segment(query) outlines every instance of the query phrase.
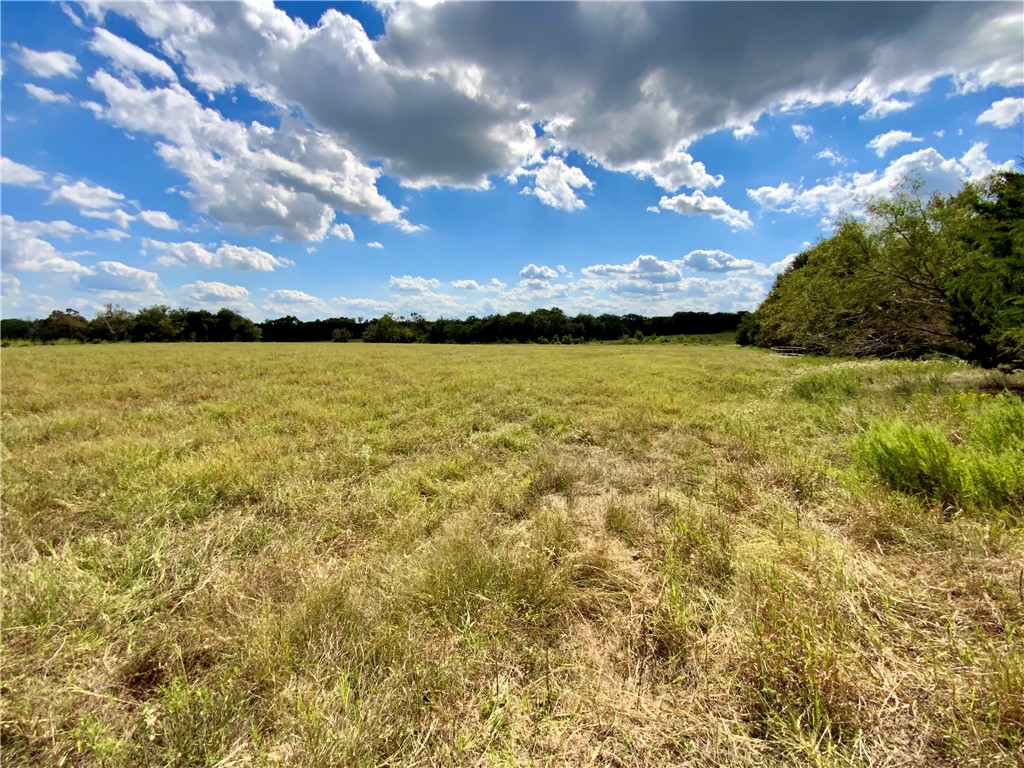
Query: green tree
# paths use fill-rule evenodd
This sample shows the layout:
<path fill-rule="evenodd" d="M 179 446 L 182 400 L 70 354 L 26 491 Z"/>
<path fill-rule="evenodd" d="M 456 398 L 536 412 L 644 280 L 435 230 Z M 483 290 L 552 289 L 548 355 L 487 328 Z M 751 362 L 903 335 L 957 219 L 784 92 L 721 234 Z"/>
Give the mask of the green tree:
<path fill-rule="evenodd" d="M 40 322 L 37 333 L 39 338 L 44 341 L 54 341 L 60 339 L 67 339 L 81 341 L 86 340 L 88 329 L 88 323 L 79 312 L 71 308 L 67 308 L 63 311 L 55 310 L 45 319 Z"/>
<path fill-rule="evenodd" d="M 135 321 L 131 331 L 131 337 L 132 341 L 153 342 L 163 342 L 174 341 L 185 327 L 186 318 L 180 312 L 173 312 L 167 305 L 156 305 L 139 310 L 136 314 Z"/>
<path fill-rule="evenodd" d="M 962 213 L 958 237 L 968 256 L 960 264 L 947 283 L 954 330 L 960 340 L 968 346 L 968 357 L 984 366 L 1024 366 L 1024 173 L 1003 172 L 994 175 L 981 184 L 967 187 L 955 199 L 956 206 Z"/>
<path fill-rule="evenodd" d="M 796 344 L 827 354 L 898 356 L 911 357 L 934 351 L 962 355 L 986 365 L 1021 363 L 1024 344 L 1024 225 L 1022 221 L 1024 190 L 1021 174 L 1004 173 L 947 197 L 936 195 L 924 202 L 918 184 L 908 183 L 891 197 L 871 202 L 863 219 L 843 218 L 832 236 L 801 254 L 779 278 L 753 318 L 745 321 L 741 337 L 763 345 Z"/>
<path fill-rule="evenodd" d="M 111 341 L 115 342 L 125 340 L 129 338 L 135 318 L 131 312 L 117 305 L 107 303 L 89 323 L 88 335 L 91 340 Z"/>
<path fill-rule="evenodd" d="M 389 313 L 370 323 L 363 335 L 364 341 L 370 343 L 410 343 L 417 340 L 413 330 L 401 324 Z"/>

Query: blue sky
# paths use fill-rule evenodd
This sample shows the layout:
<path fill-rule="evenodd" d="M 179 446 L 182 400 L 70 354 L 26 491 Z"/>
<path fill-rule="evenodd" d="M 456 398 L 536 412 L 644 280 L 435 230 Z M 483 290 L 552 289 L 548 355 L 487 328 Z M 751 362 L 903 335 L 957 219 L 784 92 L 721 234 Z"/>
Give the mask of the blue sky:
<path fill-rule="evenodd" d="M 834 220 L 911 175 L 943 193 L 1018 161 L 1024 152 L 1024 22 L 1020 3 L 628 3 L 251 3 L 8 3 L 2 3 L 2 230 L 3 316 L 37 317 L 68 306 L 90 315 L 109 301 L 132 309 L 157 303 L 198 308 L 231 307 L 252 317 L 376 316 L 386 312 L 452 317 L 558 305 L 569 312 L 669 314 L 678 310 L 752 310 L 793 255 L 829 232 Z"/>

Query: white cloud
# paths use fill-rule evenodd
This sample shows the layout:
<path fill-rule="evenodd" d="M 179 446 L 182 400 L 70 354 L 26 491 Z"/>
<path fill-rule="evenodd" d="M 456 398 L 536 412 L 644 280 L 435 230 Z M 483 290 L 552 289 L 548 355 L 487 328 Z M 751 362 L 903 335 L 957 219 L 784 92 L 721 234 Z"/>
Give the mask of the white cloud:
<path fill-rule="evenodd" d="M 252 270 L 257 271 L 268 271 L 289 266 L 293 263 L 287 259 L 276 257 L 258 248 L 238 246 L 224 242 L 214 252 L 201 244 L 193 242 L 163 242 L 145 238 L 142 242 L 144 254 L 153 251 L 159 254 L 156 259 L 157 263 L 166 266 L 178 266 L 200 268 L 219 268 L 240 271 Z"/>
<path fill-rule="evenodd" d="M 661 214 L 661 208 L 652 205 L 646 207 L 645 211 L 650 213 Z"/>
<path fill-rule="evenodd" d="M 20 61 L 29 72 L 38 77 L 46 78 L 59 77 L 76 77 L 81 68 L 73 55 L 59 51 L 38 51 L 18 46 Z"/>
<path fill-rule="evenodd" d="M 376 241 L 372 241 L 367 243 L 367 247 L 374 249 L 383 249 L 384 247 L 382 243 Z"/>
<path fill-rule="evenodd" d="M 254 122 L 247 125 L 226 119 L 213 109 L 202 107 L 186 89 L 176 83 L 149 89 L 134 81 L 120 80 L 101 70 L 89 78 L 90 84 L 104 95 L 108 103 L 99 116 L 126 130 L 156 135 L 165 139 L 156 146 L 163 161 L 189 178 L 193 205 L 222 222 L 254 229 L 270 227 L 291 240 L 321 241 L 332 227 L 336 208 L 350 214 L 367 215 L 375 221 L 389 223 L 408 233 L 423 228 L 410 223 L 375 187 L 381 170 L 366 164 L 327 135 L 312 131 L 295 118 L 285 117 L 279 130 Z"/>
<path fill-rule="evenodd" d="M 302 318 L 321 317 L 327 315 L 330 311 L 330 307 L 327 302 L 315 296 L 299 290 L 287 289 L 278 289 L 268 293 L 263 306 L 264 311 L 276 315 L 293 315 Z"/>
<path fill-rule="evenodd" d="M 555 270 L 547 266 L 538 266 L 531 263 L 520 270 L 519 275 L 523 280 L 548 280 L 557 278 L 558 274 Z"/>
<path fill-rule="evenodd" d="M 385 34 L 371 40 L 357 21 L 332 9 L 311 27 L 270 5 L 111 4 L 104 7 L 133 18 L 200 90 L 219 94 L 239 85 L 286 112 L 297 109 L 319 129 L 363 158 L 377 158 L 407 186 L 453 185 L 487 189 L 489 177 L 536 164 L 543 152 L 575 150 L 603 168 L 649 177 L 666 190 L 707 187 L 719 181 L 684 151 L 701 135 L 753 122 L 762 114 L 785 107 L 845 103 L 864 104 L 870 117 L 893 112 L 940 77 L 954 76 L 964 89 L 1022 82 L 1020 11 L 1011 4 L 888 4 L 866 15 L 856 4 L 756 5 L 738 16 L 732 6 L 677 4 L 539 4 L 511 8 L 505 4 L 396 4 L 388 9 Z M 720 30 L 734 42 L 725 60 L 709 29 Z M 807 30 L 830 29 L 830 35 L 808 35 Z M 542 136 L 534 136 L 534 124 L 543 126 Z"/>
<path fill-rule="evenodd" d="M 353 317 L 368 316 L 373 317 L 396 311 L 396 306 L 390 302 L 370 299 L 335 297 L 330 300 L 332 309 L 341 315 Z"/>
<path fill-rule="evenodd" d="M 354 233 L 350 225 L 346 223 L 336 224 L 330 228 L 329 233 L 332 236 L 345 241 L 354 241 L 355 239 Z"/>
<path fill-rule="evenodd" d="M 737 258 L 720 250 L 694 250 L 685 255 L 679 264 L 684 267 L 700 272 L 722 272 L 740 270 L 750 270 L 759 268 L 761 265 L 751 260 Z"/>
<path fill-rule="evenodd" d="M 83 209 L 79 211 L 82 216 L 109 221 L 122 229 L 128 228 L 129 224 L 137 217 L 119 208 L 115 208 L 111 210 L 91 209 Z"/>
<path fill-rule="evenodd" d="M 677 282 L 682 276 L 674 263 L 663 261 L 652 255 L 640 255 L 631 263 L 619 265 L 602 264 L 584 267 L 581 271 L 589 277 L 624 277 L 633 281 L 651 283 Z"/>
<path fill-rule="evenodd" d="M 808 141 L 814 133 L 814 129 L 812 126 L 803 124 L 792 124 L 792 131 L 794 136 L 802 142 Z"/>
<path fill-rule="evenodd" d="M 71 21 L 73 25 L 80 29 L 85 29 L 87 28 L 85 24 L 82 20 L 68 4 L 64 2 L 60 2 L 59 5 L 61 10 Z"/>
<path fill-rule="evenodd" d="M 45 182 L 45 174 L 29 166 L 18 163 L 6 157 L 1 157 L 0 162 L 0 180 L 4 185 L 30 187 L 43 187 Z"/>
<path fill-rule="evenodd" d="M 29 96 L 38 101 L 45 104 L 64 103 L 70 103 L 71 99 L 70 95 L 63 93 L 57 93 L 49 89 L 30 83 L 25 83 L 24 87 Z"/>
<path fill-rule="evenodd" d="M 746 141 L 758 135 L 757 131 L 754 125 L 751 123 L 733 130 L 733 137 L 740 141 Z"/>
<path fill-rule="evenodd" d="M 3 257 L 3 269 L 30 272 L 46 272 L 63 273 L 69 275 L 87 275 L 92 273 L 91 269 L 63 255 L 50 243 L 40 238 L 42 234 L 67 238 L 79 229 L 67 222 L 21 222 L 8 215 L 3 213 L 0 225 L 0 251 Z"/>
<path fill-rule="evenodd" d="M 702 191 L 698 190 L 691 195 L 681 194 L 674 197 L 662 197 L 659 202 L 659 207 L 684 215 L 690 216 L 708 213 L 713 219 L 724 222 L 734 229 L 748 229 L 752 226 L 752 222 L 747 212 L 734 209 L 720 197 L 705 195 Z"/>
<path fill-rule="evenodd" d="M 175 220 L 166 212 L 153 210 L 142 210 L 136 217 L 153 227 L 166 230 L 178 230 L 181 224 Z"/>
<path fill-rule="evenodd" d="M 815 155 L 815 159 L 821 159 L 826 161 L 832 166 L 848 164 L 849 160 L 845 157 L 830 148 L 826 148 Z"/>
<path fill-rule="evenodd" d="M 968 176 L 973 179 L 979 179 L 997 170 L 1011 170 L 1014 166 L 1014 161 L 1010 160 L 1000 164 L 994 163 L 986 155 L 987 142 L 975 142 L 967 152 L 961 157 L 960 162 L 968 172 Z"/>
<path fill-rule="evenodd" d="M 903 156 L 893 161 L 881 172 L 841 174 L 811 188 L 797 187 L 785 182 L 775 187 L 766 186 L 747 190 L 748 196 L 764 209 L 809 215 L 823 213 L 832 221 L 842 212 L 856 213 L 871 199 L 888 195 L 908 178 L 921 180 L 925 195 L 933 192 L 952 193 L 968 180 L 977 179 L 997 168 L 1012 168 L 1013 160 L 998 165 L 987 158 L 984 143 L 977 143 L 960 159 L 943 157 L 935 148 L 925 148 Z"/>
<path fill-rule="evenodd" d="M 168 81 L 176 81 L 176 75 L 168 63 L 145 50 L 103 28 L 96 28 L 89 46 L 93 51 L 112 60 L 115 66 L 122 72 L 133 72 L 145 74 Z"/>
<path fill-rule="evenodd" d="M 575 190 L 583 188 L 592 189 L 594 185 L 579 168 L 566 165 L 560 157 L 551 156 L 545 161 L 544 165 L 535 170 L 525 170 L 521 173 L 534 175 L 534 186 L 524 188 L 521 193 L 535 196 L 545 205 L 566 211 L 578 210 L 586 207 L 584 202 L 576 196 Z"/>
<path fill-rule="evenodd" d="M 289 289 L 281 289 L 272 291 L 268 295 L 268 299 L 275 300 L 284 300 L 292 302 L 311 304 L 322 303 L 322 300 L 316 297 L 302 291 Z"/>
<path fill-rule="evenodd" d="M 869 120 L 880 119 L 892 114 L 904 111 L 914 106 L 912 101 L 897 99 L 890 99 L 882 98 L 872 102 L 871 107 L 861 116 L 860 120 Z"/>
<path fill-rule="evenodd" d="M 124 200 L 124 195 L 104 187 L 92 185 L 78 180 L 73 184 L 64 184 L 52 192 L 46 204 L 64 203 L 83 209 L 101 209 L 112 208 Z"/>
<path fill-rule="evenodd" d="M 916 137 L 911 133 L 907 131 L 897 130 L 892 130 L 876 136 L 868 142 L 867 147 L 875 151 L 877 157 L 882 157 L 890 150 L 901 143 L 914 142 L 922 142 L 921 138 Z"/>
<path fill-rule="evenodd" d="M 197 280 L 193 283 L 182 285 L 180 289 L 182 295 L 188 302 L 204 305 L 230 305 L 249 304 L 250 292 L 244 286 L 226 284 L 222 282 Z"/>
<path fill-rule="evenodd" d="M 989 123 L 998 128 L 1008 128 L 1020 125 L 1022 116 L 1024 116 L 1024 98 L 1008 97 L 995 102 L 976 119 L 977 124 Z"/>
<path fill-rule="evenodd" d="M 83 229 L 65 220 L 41 221 L 15 221 L 10 218 L 10 225 L 18 228 L 21 232 L 28 233 L 34 236 L 54 237 L 67 241 L 74 235 L 83 234 Z M 5 226 L 8 220 L 5 219 Z"/>
<path fill-rule="evenodd" d="M 0 273 L 0 293 L 7 304 L 11 299 L 17 299 L 20 295 L 21 281 L 16 277 L 6 272 Z"/>
<path fill-rule="evenodd" d="M 406 275 L 401 277 L 391 276 L 388 283 L 389 289 L 396 291 L 423 292 L 433 291 L 441 286 L 440 281 L 434 278 L 417 277 Z"/>
<path fill-rule="evenodd" d="M 768 265 L 767 269 L 770 274 L 778 274 L 783 272 L 790 267 L 793 262 L 800 254 L 798 253 L 793 253 L 784 257 L 778 261 Z M 806 248 L 810 247 L 810 242 L 804 242 L 802 247 Z"/>
<path fill-rule="evenodd" d="M 102 230 L 98 230 L 86 233 L 87 237 L 98 239 L 104 239 L 117 242 L 131 237 L 128 233 L 120 229 L 109 228 Z"/>
<path fill-rule="evenodd" d="M 84 275 L 78 278 L 78 284 L 88 290 L 106 292 L 115 292 L 125 294 L 140 293 L 150 295 L 159 293 L 159 278 L 157 273 L 140 269 L 115 261 L 102 261 L 96 264 L 92 274 Z"/>
<path fill-rule="evenodd" d="M 496 278 L 493 278 L 485 284 L 481 284 L 474 280 L 470 279 L 455 280 L 448 283 L 451 287 L 463 290 L 476 291 L 500 291 L 507 287 L 506 284 Z"/>
<path fill-rule="evenodd" d="M 605 161 L 604 165 L 612 170 L 624 171 L 642 179 L 650 178 L 664 191 L 674 191 L 684 186 L 694 188 L 703 189 L 709 186 L 720 186 L 725 178 L 721 175 L 714 176 L 708 173 L 704 164 L 693 159 L 691 155 L 681 149 L 675 149 L 659 161 L 649 161 L 639 160 L 619 165 Z"/>

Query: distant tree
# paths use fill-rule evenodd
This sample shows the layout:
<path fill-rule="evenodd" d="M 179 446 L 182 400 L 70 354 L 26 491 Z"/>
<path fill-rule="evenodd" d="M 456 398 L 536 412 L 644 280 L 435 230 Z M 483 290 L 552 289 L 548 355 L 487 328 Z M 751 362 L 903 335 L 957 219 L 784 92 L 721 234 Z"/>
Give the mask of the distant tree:
<path fill-rule="evenodd" d="M 332 332 L 331 341 L 337 343 L 345 343 L 351 340 L 352 336 L 351 332 L 346 328 L 337 328 Z"/>
<path fill-rule="evenodd" d="M 33 338 L 37 332 L 39 321 L 13 318 L 0 320 L 0 338 L 7 340 L 24 340 Z"/>
<path fill-rule="evenodd" d="M 736 343 L 743 346 L 749 346 L 757 343 L 759 332 L 759 324 L 755 313 L 745 313 L 739 323 L 736 334 Z"/>
<path fill-rule="evenodd" d="M 296 316 L 286 316 L 279 318 L 265 321 L 261 326 L 263 340 L 274 342 L 292 342 L 300 340 L 300 332 L 303 324 Z"/>
<path fill-rule="evenodd" d="M 261 337 L 261 329 L 249 319 L 227 308 L 221 308 L 215 316 L 215 328 L 214 339 L 221 341 L 248 342 L 258 342 Z"/>
<path fill-rule="evenodd" d="M 953 215 L 959 219 L 956 234 L 968 257 L 960 262 L 948 282 L 953 329 L 958 338 L 969 347 L 966 357 L 988 367 L 1024 365 L 1024 173 L 1002 172 L 994 175 L 981 184 L 968 186 L 950 204 Z"/>
<path fill-rule="evenodd" d="M 174 312 L 166 305 L 156 305 L 139 310 L 135 316 L 135 322 L 131 330 L 131 341 L 154 342 L 163 342 L 174 341 L 185 328 L 186 320 L 182 313 Z"/>
<path fill-rule="evenodd" d="M 363 341 L 370 343 L 410 343 L 416 341 L 416 336 L 412 329 L 403 325 L 389 313 L 370 323 L 363 335 Z"/>
<path fill-rule="evenodd" d="M 38 327 L 38 338 L 44 341 L 52 341 L 63 339 L 82 341 L 87 339 L 88 323 L 79 312 L 71 308 L 62 311 L 55 310 L 45 319 L 41 321 Z"/>
<path fill-rule="evenodd" d="M 88 334 L 90 340 L 118 342 L 129 338 L 135 319 L 133 313 L 117 305 L 107 303 L 89 323 Z"/>

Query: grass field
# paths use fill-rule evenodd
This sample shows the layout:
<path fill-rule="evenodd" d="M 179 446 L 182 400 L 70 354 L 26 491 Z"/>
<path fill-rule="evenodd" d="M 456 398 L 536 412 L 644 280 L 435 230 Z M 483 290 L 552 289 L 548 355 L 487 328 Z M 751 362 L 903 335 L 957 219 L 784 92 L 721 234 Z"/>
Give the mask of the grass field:
<path fill-rule="evenodd" d="M 15 347 L 3 350 L 3 584 L 2 757 L 4 765 L 390 765 L 893 765 L 1020 766 L 1024 728 L 1024 404 L 999 389 L 1021 383 L 949 362 L 856 362 L 778 357 L 728 346 L 449 347 L 366 345 L 180 345 Z"/>

